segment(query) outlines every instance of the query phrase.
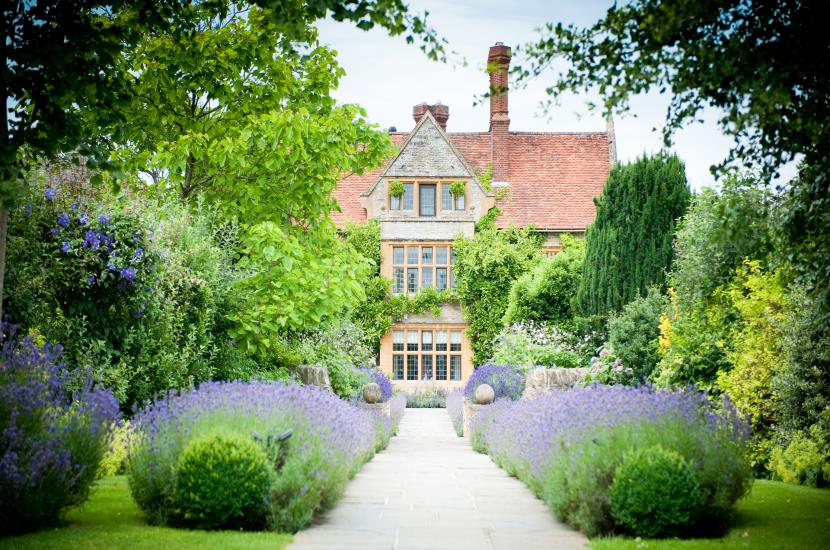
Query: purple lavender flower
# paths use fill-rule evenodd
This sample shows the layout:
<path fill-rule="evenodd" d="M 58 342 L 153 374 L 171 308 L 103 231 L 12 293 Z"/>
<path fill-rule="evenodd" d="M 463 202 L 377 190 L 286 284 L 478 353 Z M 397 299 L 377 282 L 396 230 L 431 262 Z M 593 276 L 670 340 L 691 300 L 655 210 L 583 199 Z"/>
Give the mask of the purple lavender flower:
<path fill-rule="evenodd" d="M 72 202 L 70 205 L 70 210 L 73 212 L 79 209 L 79 204 L 76 202 Z"/>
<path fill-rule="evenodd" d="M 68 254 L 71 250 L 71 243 L 68 241 L 63 241 L 61 245 L 61 250 L 64 254 Z"/>
<path fill-rule="evenodd" d="M 57 221 L 58 225 L 59 225 L 65 228 L 70 226 L 70 219 L 67 213 L 63 213 L 58 216 Z"/>
<path fill-rule="evenodd" d="M 369 376 L 372 382 L 376 383 L 380 387 L 381 393 L 381 401 L 384 402 L 389 400 L 392 396 L 393 389 L 391 382 L 382 371 L 376 368 L 358 368 L 357 371 Z"/>
<path fill-rule="evenodd" d="M 110 223 L 109 216 L 108 216 L 104 214 L 99 214 L 98 218 L 98 222 L 102 225 L 107 226 L 109 226 Z"/>
<path fill-rule="evenodd" d="M 86 281 L 89 286 L 93 285 L 96 281 L 97 280 L 97 276 L 95 274 L 91 274 L 87 279 Z"/>
<path fill-rule="evenodd" d="M 56 227 L 51 229 L 51 235 L 56 238 L 60 236 L 61 230 L 59 227 Z"/>
<path fill-rule="evenodd" d="M 80 214 L 79 219 L 79 223 L 81 226 L 85 226 L 89 223 L 89 218 L 88 214 L 84 212 Z"/>
<path fill-rule="evenodd" d="M 71 374 L 60 361 L 61 347 L 46 345 L 41 348 L 35 347 L 30 337 L 22 341 L 13 336 L 4 341 L 0 355 L 0 417 L 6 421 L 0 432 L 3 450 L 0 454 L 0 486 L 3 496 L 0 500 L 0 514 L 16 528 L 33 529 L 55 522 L 67 507 L 82 501 L 95 478 L 98 462 L 106 449 L 109 428 L 118 416 L 118 404 L 109 390 L 93 389 L 92 372 L 78 369 Z"/>
<path fill-rule="evenodd" d="M 44 190 L 44 195 L 46 199 L 46 200 L 51 201 L 56 197 L 56 190 L 52 188 L 48 188 Z"/>
<path fill-rule="evenodd" d="M 494 388 L 496 399 L 508 398 L 514 400 L 520 397 L 524 389 L 524 378 L 516 369 L 508 365 L 496 365 L 491 363 L 487 363 L 475 369 L 464 388 L 464 394 L 468 399 L 472 398 L 477 387 L 482 384 L 486 383 Z"/>
<path fill-rule="evenodd" d="M 32 204 L 26 204 L 24 207 L 23 216 L 26 217 L 30 217 L 32 214 Z"/>
<path fill-rule="evenodd" d="M 138 244 L 140 242 L 141 238 L 140 234 L 138 232 L 134 232 L 132 237 L 133 241 L 134 244 Z"/>
<path fill-rule="evenodd" d="M 458 436 L 463 437 L 463 409 L 464 393 L 460 390 L 456 390 L 449 393 L 446 400 L 446 408 Z"/>
<path fill-rule="evenodd" d="M 174 480 L 175 465 L 181 452 L 192 438 L 224 426 L 250 435 L 276 463 L 281 455 L 285 461 L 282 467 L 298 474 L 290 476 L 276 476 L 271 505 L 272 509 L 303 509 L 309 512 L 302 520 L 294 520 L 276 515 L 274 527 L 295 531 L 308 523 L 324 498 L 333 498 L 342 491 L 348 480 L 391 434 L 393 423 L 389 418 L 351 404 L 317 387 L 260 382 L 204 382 L 199 388 L 160 399 L 136 415 L 133 422 L 141 434 L 140 443 L 131 456 L 132 471 L 145 489 L 141 504 L 146 513 L 176 520 L 176 511 L 167 496 Z M 276 438 L 289 429 L 293 432 L 285 453 L 281 454 L 282 444 Z M 402 413 L 401 399 L 395 397 L 390 404 L 396 414 Z M 305 496 L 301 495 L 303 485 L 307 488 Z"/>
<path fill-rule="evenodd" d="M 550 392 L 528 400 L 511 401 L 501 400 L 483 410 L 472 419 L 469 435 L 475 449 L 489 453 L 494 461 L 544 495 L 558 495 L 556 504 L 548 503 L 558 510 L 580 510 L 582 520 L 564 513 L 564 519 L 579 522 L 590 516 L 600 523 L 608 504 L 608 489 L 616 468 L 630 449 L 648 447 L 657 444 L 678 453 L 686 459 L 701 484 L 701 495 L 705 497 L 704 513 L 716 518 L 728 514 L 730 506 L 750 487 L 751 471 L 745 457 L 745 446 L 749 436 L 748 425 L 728 401 L 713 402 L 703 393 L 691 388 L 672 391 L 641 387 L 591 385 L 587 388 Z M 605 529 L 614 528 L 608 519 Z"/>

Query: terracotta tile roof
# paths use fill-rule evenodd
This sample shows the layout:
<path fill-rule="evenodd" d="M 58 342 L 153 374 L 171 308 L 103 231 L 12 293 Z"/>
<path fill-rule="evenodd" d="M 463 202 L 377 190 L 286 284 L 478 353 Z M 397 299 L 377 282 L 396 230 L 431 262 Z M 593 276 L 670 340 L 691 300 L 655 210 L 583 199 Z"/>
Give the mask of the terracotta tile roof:
<path fill-rule="evenodd" d="M 592 199 L 600 194 L 610 169 L 608 140 L 606 132 L 586 133 L 553 133 L 509 132 L 510 168 L 508 174 L 510 192 L 496 204 L 503 211 L 497 222 L 498 227 L 521 226 L 533 223 L 540 229 L 584 229 L 594 220 L 595 208 Z M 332 217 L 339 228 L 345 221 L 365 221 L 366 213 L 360 204 L 360 195 L 374 184 L 383 169 L 379 168 L 361 176 L 352 175 L 342 179 L 334 193 L 342 212 L 333 212 Z M 484 172 L 490 162 L 490 133 L 447 133 L 448 137 L 473 170 Z M 400 147 L 408 134 L 399 132 L 389 134 L 394 143 Z"/>

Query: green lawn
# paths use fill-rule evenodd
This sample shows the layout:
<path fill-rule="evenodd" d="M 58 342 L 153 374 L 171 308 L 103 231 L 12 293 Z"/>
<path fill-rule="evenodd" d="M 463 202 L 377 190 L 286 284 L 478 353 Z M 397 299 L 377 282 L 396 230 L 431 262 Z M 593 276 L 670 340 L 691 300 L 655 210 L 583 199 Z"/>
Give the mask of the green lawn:
<path fill-rule="evenodd" d="M 758 479 L 754 484 L 751 494 L 738 504 L 736 517 L 731 531 L 723 539 L 661 540 L 637 540 L 621 538 L 593 539 L 591 547 L 596 550 L 661 549 L 679 549 L 683 550 L 748 548 L 767 549 L 830 549 L 830 490 L 811 488 Z"/>
<path fill-rule="evenodd" d="M 225 531 L 217 532 L 194 531 L 147 525 L 130 495 L 126 478 L 122 476 L 101 479 L 93 489 L 89 501 L 68 513 L 65 526 L 15 537 L 0 538 L 0 548 L 19 549 L 69 549 L 73 550 L 94 549 L 152 549 L 165 548 L 169 550 L 184 548 L 264 549 L 279 550 L 291 542 L 292 536 L 287 534 Z"/>

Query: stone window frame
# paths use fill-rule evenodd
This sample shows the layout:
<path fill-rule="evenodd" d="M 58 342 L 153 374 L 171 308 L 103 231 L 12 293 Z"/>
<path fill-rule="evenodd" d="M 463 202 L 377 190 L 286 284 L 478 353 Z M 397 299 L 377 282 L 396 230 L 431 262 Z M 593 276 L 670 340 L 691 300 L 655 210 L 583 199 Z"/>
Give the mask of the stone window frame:
<path fill-rule="evenodd" d="M 446 289 L 451 289 L 455 287 L 455 276 L 454 269 L 455 255 L 451 241 L 408 241 L 404 242 L 394 242 L 391 246 L 392 268 L 392 294 L 400 294 L 413 295 L 418 293 L 423 288 L 424 272 L 427 268 L 432 271 L 431 283 L 430 287 L 437 289 L 439 269 L 446 269 Z M 441 247 L 447 248 L 446 263 L 438 263 L 437 249 Z M 424 248 L 431 249 L 431 263 L 425 263 Z M 410 257 L 410 251 L 417 248 L 417 263 L 409 261 L 416 257 Z M 413 273 L 417 271 L 414 288 L 410 283 L 410 273 Z M 403 256 L 396 258 L 395 250 L 403 247 Z"/>
<path fill-rule="evenodd" d="M 398 333 L 402 334 L 403 341 L 408 343 L 401 351 L 393 350 L 392 355 L 392 380 L 396 382 L 416 382 L 420 381 L 443 382 L 457 382 L 461 380 L 463 360 L 463 343 L 453 350 L 451 343 L 454 339 L 453 335 L 457 333 L 459 342 L 463 342 L 463 331 L 467 328 L 459 325 L 435 324 L 424 325 L 397 325 L 392 327 L 393 341 Z M 430 351 L 423 351 L 424 333 L 431 333 L 430 339 L 433 343 Z M 417 334 L 418 349 L 414 352 L 408 344 L 413 333 Z M 439 333 L 445 333 L 446 350 L 438 350 Z M 427 362 L 431 374 L 431 378 L 425 378 L 424 359 L 425 355 L 430 358 Z M 417 378 L 411 378 L 410 365 L 415 365 L 417 369 Z M 445 377 L 438 379 L 439 365 L 443 371 Z M 438 360 L 440 356 L 444 361 Z"/>
<path fill-rule="evenodd" d="M 416 179 L 400 180 L 407 191 L 411 190 L 411 197 L 407 192 L 401 197 L 387 196 L 387 207 L 389 211 L 400 212 L 413 212 L 417 218 L 432 219 L 440 219 L 442 215 L 463 212 L 467 210 L 468 203 L 467 198 L 470 181 L 468 178 L 454 178 L 452 179 Z M 420 185 L 435 185 L 435 207 L 433 215 L 421 216 Z M 465 194 L 455 197 L 450 194 L 450 208 L 445 208 L 445 195 L 454 181 L 463 181 L 465 186 Z M 405 199 L 408 195 L 412 203 L 408 206 Z"/>

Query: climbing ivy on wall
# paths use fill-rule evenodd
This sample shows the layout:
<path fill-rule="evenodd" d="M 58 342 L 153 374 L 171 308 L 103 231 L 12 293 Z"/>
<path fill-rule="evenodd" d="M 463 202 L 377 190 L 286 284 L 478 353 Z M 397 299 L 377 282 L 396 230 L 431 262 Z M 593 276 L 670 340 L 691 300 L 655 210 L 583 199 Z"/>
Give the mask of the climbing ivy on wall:
<path fill-rule="evenodd" d="M 344 240 L 372 264 L 373 268 L 361 282 L 365 291 L 365 299 L 359 303 L 349 313 L 351 320 L 363 327 L 374 350 L 378 352 L 381 338 L 391 329 L 392 324 L 401 320 L 404 315 L 430 312 L 436 315 L 440 314 L 440 304 L 458 302 L 456 294 L 451 290 L 436 291 L 430 288 L 424 289 L 412 297 L 401 294 L 397 295 L 390 295 L 391 281 L 380 274 L 381 255 L 380 248 L 381 243 L 379 223 L 374 219 L 361 224 L 347 223 L 342 233 Z"/>
<path fill-rule="evenodd" d="M 452 243 L 456 254 L 455 270 L 456 278 L 456 292 L 469 325 L 468 333 L 474 354 L 473 361 L 476 366 L 483 363 L 492 355 L 492 343 L 502 327 L 502 320 L 507 307 L 510 289 L 514 281 L 531 268 L 540 259 L 541 236 L 530 226 L 521 229 L 511 228 L 499 230 L 494 227 L 493 217 L 486 223 L 478 225 L 475 238 L 460 237 Z"/>

